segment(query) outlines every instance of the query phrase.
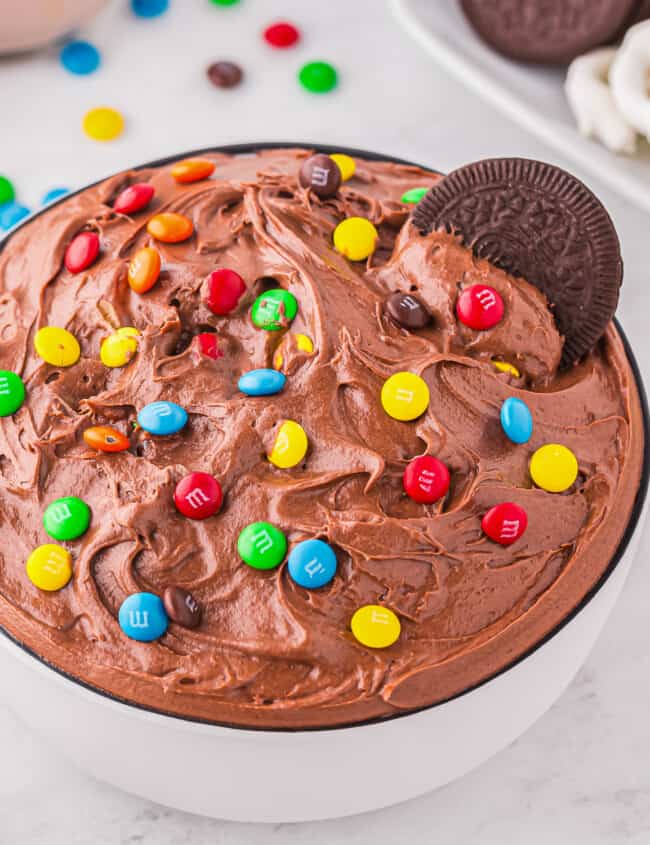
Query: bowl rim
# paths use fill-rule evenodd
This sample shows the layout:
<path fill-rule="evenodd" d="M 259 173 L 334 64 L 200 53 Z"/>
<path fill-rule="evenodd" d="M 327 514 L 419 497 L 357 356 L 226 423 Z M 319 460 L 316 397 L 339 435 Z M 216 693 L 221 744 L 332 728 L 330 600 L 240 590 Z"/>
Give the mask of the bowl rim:
<path fill-rule="evenodd" d="M 49 662 L 10 633 L 0 623 L 0 634 L 28 657 L 34 658 L 43 668 L 51 670 L 62 679 L 115 705 L 121 705 L 141 715 L 164 717 L 189 726 L 220 729 L 238 733 L 275 735 L 337 732 L 387 724 L 422 714 L 466 696 L 495 680 L 529 658 L 567 626 L 592 600 L 601 590 L 610 578 L 624 556 L 642 514 L 650 482 L 650 413 L 646 391 L 640 369 L 628 339 L 617 318 L 613 317 L 612 321 L 622 342 L 637 388 L 643 424 L 644 440 L 643 458 L 640 479 L 631 513 L 618 546 L 608 565 L 598 580 L 575 607 L 551 630 L 541 639 L 497 671 L 455 694 L 432 704 L 392 715 L 334 725 L 304 727 L 235 725 L 231 723 L 183 715 L 144 705 L 118 696 L 81 679 Z M 165 166 L 180 159 L 215 153 L 238 156 L 251 156 L 266 150 L 301 149 L 327 154 L 338 153 L 372 161 L 383 161 L 419 168 L 434 173 L 442 173 L 436 169 L 405 159 L 368 150 L 328 144 L 304 142 L 270 141 L 266 142 L 249 142 L 205 147 L 163 157 L 116 172 L 138 171 Z M 68 193 L 25 218 L 0 239 L 0 254 L 18 231 L 44 213 L 74 196 L 112 177 L 108 175 Z"/>

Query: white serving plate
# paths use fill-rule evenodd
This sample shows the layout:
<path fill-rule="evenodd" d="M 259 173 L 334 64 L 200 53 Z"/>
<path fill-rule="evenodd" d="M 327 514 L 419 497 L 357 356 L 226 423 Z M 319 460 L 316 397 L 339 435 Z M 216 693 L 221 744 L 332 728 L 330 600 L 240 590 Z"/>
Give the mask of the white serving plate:
<path fill-rule="evenodd" d="M 565 69 L 524 65 L 504 58 L 486 46 L 471 29 L 463 15 L 457 0 L 391 0 L 392 10 L 407 32 L 442 66 L 500 111 L 537 136 L 585 171 L 599 179 L 646 211 L 650 211 L 650 145 L 641 141 L 637 154 L 632 157 L 614 154 L 595 141 L 582 137 L 579 133 L 564 94 Z M 476 130 L 469 121 L 467 131 Z"/>

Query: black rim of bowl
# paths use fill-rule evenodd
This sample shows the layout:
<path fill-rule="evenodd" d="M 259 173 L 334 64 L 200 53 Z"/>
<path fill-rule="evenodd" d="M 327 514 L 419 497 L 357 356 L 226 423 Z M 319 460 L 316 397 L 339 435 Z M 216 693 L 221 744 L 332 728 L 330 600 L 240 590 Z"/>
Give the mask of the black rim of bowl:
<path fill-rule="evenodd" d="M 462 697 L 489 683 L 527 659 L 553 638 L 587 606 L 609 579 L 621 560 L 635 531 L 646 499 L 650 477 L 650 415 L 646 393 L 639 367 L 628 340 L 618 320 L 614 318 L 613 322 L 621 338 L 636 384 L 640 402 L 644 431 L 644 450 L 641 477 L 631 514 L 620 542 L 608 566 L 599 579 L 574 609 L 540 640 L 505 666 L 473 685 L 447 698 L 430 705 L 387 716 L 333 725 L 306 727 L 270 727 L 243 726 L 215 720 L 186 716 L 144 705 L 120 697 L 82 680 L 46 660 L 7 631 L 0 624 L 0 633 L 17 646 L 44 666 L 77 685 L 114 702 L 142 711 L 184 722 L 224 728 L 234 731 L 265 733 L 293 733 L 337 731 L 391 722 L 428 711 Z M 215 153 L 234 155 L 253 155 L 264 150 L 305 149 L 327 154 L 342 153 L 358 158 L 376 161 L 384 161 L 409 166 L 419 167 L 430 172 L 439 172 L 432 168 L 389 155 L 353 148 L 304 142 L 258 142 L 207 147 L 165 157 L 129 168 L 133 172 L 164 166 L 180 159 Z M 0 241 L 0 253 L 17 231 L 53 207 L 105 180 L 108 176 L 66 195 L 41 209 L 20 223 Z"/>

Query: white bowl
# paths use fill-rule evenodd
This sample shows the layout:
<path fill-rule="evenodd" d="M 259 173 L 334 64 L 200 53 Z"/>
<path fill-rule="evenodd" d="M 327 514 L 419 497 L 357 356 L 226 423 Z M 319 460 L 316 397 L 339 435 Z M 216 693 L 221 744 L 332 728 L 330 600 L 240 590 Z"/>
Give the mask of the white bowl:
<path fill-rule="evenodd" d="M 54 670 L 6 636 L 0 636 L 0 695 L 21 719 L 87 772 L 120 788 L 165 805 L 211 817 L 252 822 L 292 822 L 344 816 L 384 807 L 425 793 L 467 773 L 518 737 L 555 702 L 581 667 L 610 614 L 634 559 L 645 518 L 644 500 L 648 484 L 648 409 L 638 368 L 626 343 L 641 398 L 646 436 L 644 469 L 635 506 L 625 535 L 609 569 L 589 596 L 546 640 L 506 670 L 481 685 L 440 705 L 383 721 L 344 728 L 294 731 L 249 730 L 212 725 L 154 712 L 118 701 Z M 250 145 L 219 149 L 247 153 L 258 147 Z M 383 158 L 364 151 L 345 150 L 353 155 Z"/>

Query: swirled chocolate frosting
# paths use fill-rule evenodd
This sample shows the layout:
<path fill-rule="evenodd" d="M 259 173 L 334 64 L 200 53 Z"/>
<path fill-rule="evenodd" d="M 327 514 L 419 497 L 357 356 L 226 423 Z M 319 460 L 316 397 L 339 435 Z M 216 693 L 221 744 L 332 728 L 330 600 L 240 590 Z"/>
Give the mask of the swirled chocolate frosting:
<path fill-rule="evenodd" d="M 0 627 L 51 665 L 119 699 L 178 715 L 241 726 L 295 728 L 351 724 L 425 707 L 460 693 L 495 674 L 535 646 L 577 607 L 609 567 L 632 512 L 642 466 L 643 427 L 636 385 L 620 338 L 612 325 L 592 353 L 570 371 L 558 373 L 563 342 L 541 291 L 476 258 L 447 233 L 418 234 L 400 197 L 407 189 L 435 184 L 437 174 L 389 162 L 358 161 L 356 173 L 331 199 L 320 199 L 298 183 L 298 170 L 310 152 L 296 148 L 239 157 L 214 154 L 214 177 L 188 185 L 176 185 L 167 166 L 122 173 L 57 204 L 11 236 L 0 254 L 0 367 L 22 375 L 28 398 L 16 415 L 0 420 Z M 255 570 L 238 558 L 237 537 L 246 524 L 269 520 L 286 534 L 290 548 L 303 538 L 324 538 L 336 552 L 339 568 L 333 581 L 317 591 L 293 583 L 284 564 L 270 572 Z M 58 593 L 43 593 L 26 577 L 25 559 L 47 539 L 42 512 L 54 498 L 79 495 L 93 511 L 89 531 L 70 544 L 74 578 Z M 172 623 L 160 640 L 144 644 L 127 638 L 117 622 L 120 605 L 134 591 L 162 594 L 170 584 L 190 591 L 202 608 L 201 623 L 192 629 Z M 127 266 L 135 251 L 151 242 L 145 224 L 160 210 L 180 212 L 194 221 L 194 236 L 180 244 L 155 243 L 164 263 L 159 282 L 146 294 L 136 294 L 127 283 Z M 564 495 L 535 488 L 527 466 L 534 450 L 548 442 L 566 444 L 579 460 L 578 480 Z M 385 379 L 403 369 L 422 375 L 430 390 L 429 410 L 414 422 L 400 422 L 385 414 L 379 396 Z M 175 509 L 172 493 L 178 480 L 193 470 L 212 473 L 226 495 L 221 513 L 202 521 L 189 520 Z M 427 452 L 445 462 L 452 476 L 448 495 L 434 505 L 419 504 L 405 495 L 401 476 L 408 461 Z M 490 331 L 473 331 L 457 321 L 454 308 L 460 287 L 476 282 L 491 284 L 504 299 L 505 317 Z M 350 620 L 357 607 L 382 604 L 398 614 L 402 636 L 386 649 L 365 648 L 351 633 Z M 277 332 L 257 329 L 249 316 L 256 295 L 278 285 L 296 295 L 300 311 L 290 328 Z M 378 248 L 366 262 L 350 262 L 331 245 L 334 227 L 349 215 L 369 218 L 379 230 Z M 480 530 L 483 513 L 502 500 L 517 503 L 528 512 L 528 531 L 510 547 L 494 543 Z M 65 370 L 45 363 L 34 353 L 34 332 L 46 325 L 65 327 L 80 340 L 82 360 Z M 206 277 L 219 266 L 237 270 L 249 289 L 234 313 L 218 317 L 204 305 Z M 175 436 L 155 437 L 133 426 L 140 408 L 156 400 L 172 400 L 187 409 L 190 423 Z M 280 470 L 266 459 L 279 425 L 288 418 L 301 423 L 311 443 L 303 463 Z M 277 396 L 246 397 L 237 388 L 242 372 L 270 366 L 281 341 L 287 385 Z M 509 442 L 499 425 L 499 408 L 507 396 L 523 397 L 534 417 L 534 434 L 525 446 Z M 121 325 L 141 331 L 137 354 L 127 366 L 110 370 L 100 362 L 100 342 Z M 397 291 L 415 293 L 434 318 L 423 328 L 404 330 L 386 312 L 385 300 Z M 72 275 L 62 263 L 66 246 L 84 228 L 99 233 L 100 257 L 88 270 Z M 85 428 L 109 423 L 130 437 L 131 448 L 117 455 L 91 451 L 81 438 Z M 112 211 L 117 191 L 136 181 L 155 186 L 153 204 L 130 218 Z M 215 331 L 221 358 L 203 355 L 194 335 Z M 284 338 L 298 333 L 312 338 L 313 354 Z M 520 376 L 496 369 L 493 358 L 514 365 Z"/>

